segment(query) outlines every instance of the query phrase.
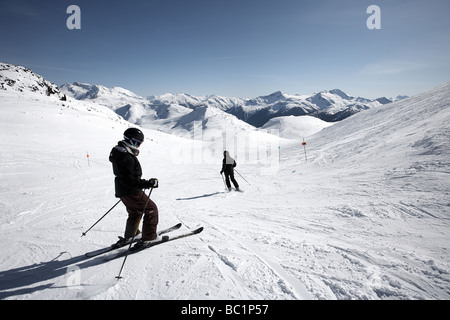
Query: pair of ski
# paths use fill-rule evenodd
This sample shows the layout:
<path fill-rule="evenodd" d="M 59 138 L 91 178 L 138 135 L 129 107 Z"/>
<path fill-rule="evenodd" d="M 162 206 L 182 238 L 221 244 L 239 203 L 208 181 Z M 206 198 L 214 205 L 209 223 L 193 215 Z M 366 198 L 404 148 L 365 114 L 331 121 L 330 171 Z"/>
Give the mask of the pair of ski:
<path fill-rule="evenodd" d="M 203 226 L 195 230 L 182 234 L 171 237 L 167 235 L 170 232 L 180 229 L 182 225 L 181 223 L 173 226 L 169 228 L 162 230 L 158 232 L 158 236 L 163 237 L 154 241 L 149 242 L 148 245 L 142 247 L 138 249 L 132 250 L 131 249 L 130 253 L 135 253 L 160 244 L 171 241 L 191 236 L 197 234 L 201 233 L 203 230 Z M 106 253 L 126 247 L 130 245 L 130 242 L 122 246 L 112 245 L 108 247 L 90 252 L 86 253 L 85 256 L 89 258 L 95 257 Z M 119 257 L 125 255 L 128 251 L 123 251 L 116 254 L 113 258 Z M 141 235 L 137 235 L 133 241 L 133 243 L 138 241 Z"/>

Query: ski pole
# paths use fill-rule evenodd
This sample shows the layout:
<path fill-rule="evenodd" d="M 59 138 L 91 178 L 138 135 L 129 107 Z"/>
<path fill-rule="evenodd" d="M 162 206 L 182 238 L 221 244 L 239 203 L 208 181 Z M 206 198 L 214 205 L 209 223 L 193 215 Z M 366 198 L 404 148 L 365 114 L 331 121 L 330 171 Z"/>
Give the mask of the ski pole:
<path fill-rule="evenodd" d="M 228 191 L 228 190 L 224 177 L 222 172 L 221 174 L 225 188 L 226 191 Z"/>
<path fill-rule="evenodd" d="M 123 269 L 129 253 L 132 245 L 137 234 L 142 217 L 145 213 L 148 203 L 150 199 L 151 193 L 152 195 L 153 188 L 151 188 L 142 213 L 141 218 L 140 218 L 135 231 L 132 239 L 129 246 L 127 251 L 123 262 L 120 270 L 118 276 L 115 277 L 118 279 L 122 279 L 121 274 Z"/>
<path fill-rule="evenodd" d="M 81 237 L 86 236 L 87 233 L 96 225 L 107 215 L 122 201 L 120 199 L 116 204 L 101 217 L 95 224 L 90 227 L 87 231 L 83 232 Z"/>
<path fill-rule="evenodd" d="M 250 183 L 236 170 L 235 169 L 236 173 L 238 173 L 240 177 L 250 185 Z"/>

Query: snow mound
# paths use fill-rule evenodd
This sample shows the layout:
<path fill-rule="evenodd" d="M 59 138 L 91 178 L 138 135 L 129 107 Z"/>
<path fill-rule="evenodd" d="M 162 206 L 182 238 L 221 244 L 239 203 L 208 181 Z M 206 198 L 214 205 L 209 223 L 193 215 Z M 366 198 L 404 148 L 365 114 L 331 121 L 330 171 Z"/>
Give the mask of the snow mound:
<path fill-rule="evenodd" d="M 308 116 L 290 116 L 286 117 L 277 117 L 270 120 L 260 129 L 269 131 L 272 130 L 278 130 L 280 137 L 288 139 L 299 139 L 308 137 L 313 135 L 325 128 L 333 125 L 333 123 L 329 123 L 314 117 Z"/>

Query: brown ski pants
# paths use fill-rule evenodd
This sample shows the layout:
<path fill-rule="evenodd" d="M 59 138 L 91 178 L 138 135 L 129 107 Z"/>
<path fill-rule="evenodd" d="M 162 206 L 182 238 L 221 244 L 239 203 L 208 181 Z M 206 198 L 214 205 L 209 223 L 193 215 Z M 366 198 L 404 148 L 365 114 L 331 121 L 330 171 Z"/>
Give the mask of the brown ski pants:
<path fill-rule="evenodd" d="M 133 195 L 128 195 L 121 198 L 122 201 L 126 207 L 128 214 L 124 237 L 127 238 L 132 238 L 138 230 L 142 215 L 143 217 L 142 240 L 147 241 L 154 240 L 157 236 L 157 225 L 159 220 L 158 213 L 158 209 L 155 203 L 143 192 Z"/>

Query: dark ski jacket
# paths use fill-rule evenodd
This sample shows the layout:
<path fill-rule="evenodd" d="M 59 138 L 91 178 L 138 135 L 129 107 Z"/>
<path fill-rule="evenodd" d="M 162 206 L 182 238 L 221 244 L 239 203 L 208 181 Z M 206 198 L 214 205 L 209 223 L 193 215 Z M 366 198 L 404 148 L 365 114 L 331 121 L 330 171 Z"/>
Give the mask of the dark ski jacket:
<path fill-rule="evenodd" d="M 236 162 L 234 159 L 227 155 L 225 158 L 224 156 L 222 168 L 222 172 L 229 173 L 233 173 L 236 166 Z"/>
<path fill-rule="evenodd" d="M 145 180 L 141 179 L 142 175 L 142 169 L 140 164 L 132 149 L 126 145 L 122 140 L 112 149 L 109 157 L 109 161 L 112 162 L 113 170 L 115 177 L 115 197 L 120 198 L 129 195 L 134 195 L 140 193 L 144 187 Z"/>

